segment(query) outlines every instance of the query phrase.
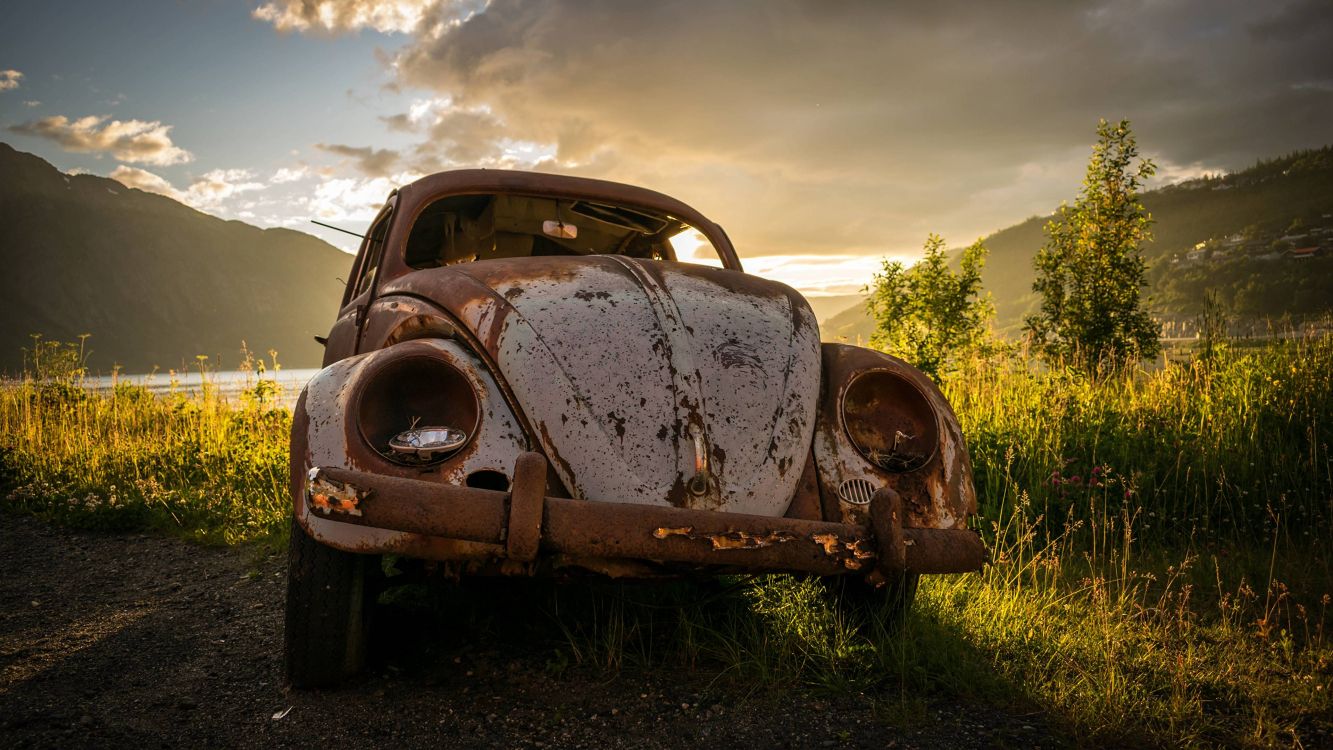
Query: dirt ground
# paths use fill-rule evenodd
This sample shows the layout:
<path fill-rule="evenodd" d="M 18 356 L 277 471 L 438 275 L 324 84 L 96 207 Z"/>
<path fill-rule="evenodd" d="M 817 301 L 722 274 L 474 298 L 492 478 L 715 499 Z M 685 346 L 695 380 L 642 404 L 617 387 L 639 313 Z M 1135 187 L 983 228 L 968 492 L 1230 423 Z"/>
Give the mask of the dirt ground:
<path fill-rule="evenodd" d="M 24 517 L 0 516 L 0 747 L 396 747 L 645 748 L 743 744 L 754 747 L 1055 747 L 1068 743 L 1040 717 L 936 700 L 912 718 L 885 716 L 868 697 L 835 699 L 747 688 L 712 673 L 550 668 L 551 649 L 518 642 L 439 647 L 428 632 L 406 625 L 378 644 L 379 655 L 364 679 L 340 691 L 293 692 L 282 685 L 281 664 L 285 556 L 258 557 L 253 550 L 205 548 L 153 535 L 115 535 L 70 531 Z"/>

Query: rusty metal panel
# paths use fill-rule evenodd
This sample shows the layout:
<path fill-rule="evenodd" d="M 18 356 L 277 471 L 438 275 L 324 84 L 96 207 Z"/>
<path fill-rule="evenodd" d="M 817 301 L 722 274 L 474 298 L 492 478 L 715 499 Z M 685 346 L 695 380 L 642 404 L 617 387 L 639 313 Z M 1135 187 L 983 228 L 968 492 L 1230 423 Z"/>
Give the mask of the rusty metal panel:
<path fill-rule="evenodd" d="M 507 558 L 528 562 L 536 559 L 541 538 L 547 471 L 547 462 L 539 453 L 528 452 L 519 456 L 516 463 L 514 481 L 511 489 L 505 541 Z"/>
<path fill-rule="evenodd" d="M 985 551 L 977 534 L 966 530 L 900 528 L 894 515 L 898 499 L 891 489 L 877 494 L 876 515 L 893 529 L 879 536 L 866 526 L 621 503 L 595 502 L 549 497 L 541 501 L 540 550 L 547 555 L 562 555 L 567 560 L 638 560 L 759 571 L 800 571 L 831 575 L 850 573 L 879 574 L 903 569 L 922 573 L 975 571 L 984 563 Z M 510 494 L 330 468 L 314 468 L 310 477 L 310 493 L 332 484 L 355 499 L 349 503 L 359 511 L 357 515 L 330 508 L 322 521 L 358 530 L 370 526 L 395 529 L 428 538 L 460 539 L 498 546 L 506 536 L 513 500 Z M 538 454 L 526 454 L 533 467 L 544 461 Z M 533 569 L 520 565 L 508 572 L 527 574 Z"/>
<path fill-rule="evenodd" d="M 866 481 L 871 491 L 884 487 L 893 488 L 903 499 L 906 527 L 960 529 L 966 527 L 967 518 L 977 512 L 970 460 L 958 421 L 947 401 L 928 377 L 900 360 L 873 350 L 838 344 L 824 344 L 822 348 L 824 368 L 823 389 L 826 395 L 820 407 L 813 444 L 813 450 L 820 477 L 821 491 L 826 500 L 826 513 L 836 507 L 838 513 L 829 519 L 863 524 L 869 520 L 869 505 L 840 499 L 840 489 L 846 497 L 845 482 Z M 843 420 L 841 405 L 848 387 L 858 373 L 883 369 L 910 381 L 928 402 L 937 419 L 938 444 L 933 456 L 919 468 L 904 472 L 887 471 L 866 459 L 849 439 Z"/>
<path fill-rule="evenodd" d="M 512 478 L 517 457 L 528 449 L 526 437 L 492 377 L 477 359 L 457 342 L 437 339 L 419 339 L 343 360 L 317 373 L 307 385 L 295 415 L 305 429 L 301 437 L 304 466 L 338 467 L 402 478 L 423 479 L 443 484 L 464 485 L 471 473 L 491 470 Z M 438 356 L 461 370 L 477 396 L 480 413 L 475 434 L 460 451 L 439 465 L 423 468 L 392 464 L 364 441 L 353 420 L 357 390 L 379 365 L 402 356 Z M 311 515 L 304 506 L 301 493 L 294 493 L 298 521 L 318 540 L 345 549 L 407 549 L 416 546 L 438 546 L 439 542 L 415 538 L 403 532 L 372 528 L 352 528 Z M 482 550 L 465 546 L 461 549 L 469 555 L 482 555 Z M 298 451 L 295 436 L 292 451 Z"/>
<path fill-rule="evenodd" d="M 468 331 L 514 393 L 555 470 L 573 497 L 671 505 L 767 515 L 783 515 L 795 491 L 814 426 L 819 374 L 818 333 L 811 310 L 800 295 L 780 284 L 725 270 L 608 256 L 582 258 L 552 257 L 492 260 L 420 271 L 393 284 L 385 291 L 437 299 Z M 703 472 L 706 480 L 691 492 L 690 480 Z"/>
<path fill-rule="evenodd" d="M 804 468 L 798 483 L 796 492 L 788 509 L 786 517 L 810 520 L 824 520 L 822 501 L 819 490 L 819 484 L 817 472 L 812 452 L 807 451 Z"/>

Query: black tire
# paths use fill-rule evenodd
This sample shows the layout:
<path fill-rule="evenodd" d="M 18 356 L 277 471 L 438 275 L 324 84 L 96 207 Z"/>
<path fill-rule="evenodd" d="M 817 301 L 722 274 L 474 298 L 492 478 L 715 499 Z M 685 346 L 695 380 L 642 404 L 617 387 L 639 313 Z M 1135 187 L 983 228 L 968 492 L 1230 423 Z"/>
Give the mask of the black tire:
<path fill-rule="evenodd" d="M 920 575 L 915 573 L 903 573 L 890 577 L 884 585 L 877 588 L 869 585 L 859 576 L 845 575 L 825 580 L 825 584 L 841 610 L 850 616 L 866 636 L 873 637 L 880 633 L 893 634 L 902 626 L 916 596 Z"/>
<path fill-rule="evenodd" d="M 369 618 L 374 600 L 374 573 L 379 557 L 345 552 L 317 542 L 293 519 L 291 528 L 285 630 L 285 674 L 289 685 L 298 688 L 332 687 L 359 673 L 364 668 L 369 637 Z"/>

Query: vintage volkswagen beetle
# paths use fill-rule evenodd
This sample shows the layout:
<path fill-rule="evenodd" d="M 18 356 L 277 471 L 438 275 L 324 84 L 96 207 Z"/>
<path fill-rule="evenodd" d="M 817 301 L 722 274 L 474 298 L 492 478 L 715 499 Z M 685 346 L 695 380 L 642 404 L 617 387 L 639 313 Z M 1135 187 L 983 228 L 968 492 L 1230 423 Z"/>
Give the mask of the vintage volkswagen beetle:
<path fill-rule="evenodd" d="M 370 227 L 354 263 L 340 312 L 326 340 L 325 367 L 308 383 L 295 409 L 291 447 L 292 525 L 286 631 L 286 676 L 296 686 L 328 685 L 358 671 L 364 658 L 366 603 L 381 554 L 425 560 L 453 575 L 599 575 L 644 578 L 731 571 L 791 571 L 818 575 L 909 603 L 919 574 L 974 571 L 986 557 L 983 544 L 965 524 L 976 507 L 970 464 L 955 415 L 931 380 L 897 359 L 864 348 L 820 343 L 814 314 L 800 294 L 782 284 L 745 274 L 723 229 L 683 203 L 649 190 L 603 181 L 520 172 L 469 169 L 428 176 L 394 192 Z M 714 266 L 681 262 L 682 248 L 715 253 Z"/>

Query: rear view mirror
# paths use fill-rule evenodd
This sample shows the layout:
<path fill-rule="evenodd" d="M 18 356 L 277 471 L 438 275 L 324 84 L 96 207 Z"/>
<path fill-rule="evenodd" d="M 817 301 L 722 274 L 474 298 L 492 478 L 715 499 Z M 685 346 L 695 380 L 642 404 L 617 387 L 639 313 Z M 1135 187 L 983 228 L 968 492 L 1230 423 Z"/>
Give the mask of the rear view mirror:
<path fill-rule="evenodd" d="M 577 237 L 578 231 L 577 226 L 559 221 L 551 220 L 547 220 L 543 222 L 542 229 L 543 233 L 549 236 L 564 239 L 573 239 Z"/>

